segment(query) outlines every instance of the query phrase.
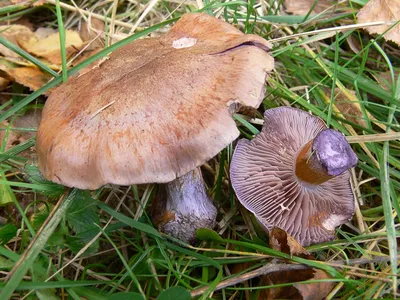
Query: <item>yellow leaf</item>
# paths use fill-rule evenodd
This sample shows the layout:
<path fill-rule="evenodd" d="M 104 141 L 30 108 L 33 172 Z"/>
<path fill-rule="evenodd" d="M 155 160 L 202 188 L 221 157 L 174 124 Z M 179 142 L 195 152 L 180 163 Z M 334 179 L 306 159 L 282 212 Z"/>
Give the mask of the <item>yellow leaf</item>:
<path fill-rule="evenodd" d="M 34 33 L 27 27 L 22 25 L 2 25 L 4 26 L 0 26 L 0 36 L 4 37 L 5 38 L 10 42 L 18 46 L 17 39 L 29 39 L 32 37 L 34 37 Z M 7 57 L 17 58 L 20 56 L 11 50 L 1 44 L 0 45 L 0 54 Z"/>
<path fill-rule="evenodd" d="M 18 37 L 18 42 L 24 50 L 36 56 L 45 58 L 47 60 L 51 63 L 56 64 L 61 64 L 61 48 L 58 33 L 53 33 L 42 39 L 40 39 L 36 36 L 30 37 Z M 66 33 L 66 40 L 65 45 L 68 58 L 82 47 L 83 43 L 81 38 L 78 32 L 67 30 Z"/>
<path fill-rule="evenodd" d="M 38 68 L 34 66 L 30 67 L 24 66 L 20 66 L 5 60 L 5 59 L 0 58 L 0 69 L 8 74 L 8 76 L 12 78 L 16 82 L 28 87 L 32 90 L 36 90 L 49 81 L 52 77 L 52 76 L 44 72 Z"/>

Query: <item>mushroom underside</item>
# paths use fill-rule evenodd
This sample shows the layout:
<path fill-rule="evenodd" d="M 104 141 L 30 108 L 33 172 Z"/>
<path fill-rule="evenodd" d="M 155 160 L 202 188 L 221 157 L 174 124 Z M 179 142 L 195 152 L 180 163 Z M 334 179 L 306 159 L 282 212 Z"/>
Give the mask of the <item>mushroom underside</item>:
<path fill-rule="evenodd" d="M 253 213 L 262 225 L 268 230 L 275 226 L 283 229 L 295 238 L 303 245 L 313 244 L 328 241 L 334 238 L 335 227 L 351 219 L 354 212 L 353 194 L 350 184 L 350 173 L 346 171 L 340 175 L 320 184 L 310 184 L 299 179 L 296 175 L 296 157 L 303 146 L 318 135 L 327 126 L 321 120 L 300 110 L 284 107 L 266 111 L 263 131 L 250 141 L 243 139 L 239 141 L 233 156 L 230 170 L 232 185 L 240 202 Z"/>

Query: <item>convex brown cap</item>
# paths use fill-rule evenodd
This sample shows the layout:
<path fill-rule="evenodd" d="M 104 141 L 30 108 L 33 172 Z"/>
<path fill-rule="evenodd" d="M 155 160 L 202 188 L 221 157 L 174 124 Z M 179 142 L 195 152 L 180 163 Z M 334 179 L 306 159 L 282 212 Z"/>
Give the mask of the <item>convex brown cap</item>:
<path fill-rule="evenodd" d="M 264 117 L 264 125 L 261 133 L 250 141 L 245 139 L 239 140 L 232 159 L 230 174 L 233 187 L 240 202 L 253 213 L 262 225 L 268 230 L 275 226 L 285 230 L 303 245 L 319 243 L 333 239 L 336 227 L 352 218 L 354 211 L 354 203 L 353 194 L 350 183 L 350 174 L 347 170 L 357 164 L 357 158 L 342 134 L 335 130 L 328 129 L 321 119 L 298 109 L 285 107 L 266 110 Z"/>
<path fill-rule="evenodd" d="M 214 156 L 240 135 L 231 116 L 230 106 L 238 103 L 245 106 L 258 107 L 264 96 L 266 75 L 273 67 L 273 58 L 266 52 L 271 48 L 267 41 L 256 35 L 245 35 L 227 23 L 205 14 L 185 14 L 167 34 L 159 38 L 150 38 L 138 40 L 113 52 L 105 62 L 79 77 L 71 78 L 52 93 L 45 106 L 42 121 L 38 131 L 37 142 L 40 170 L 47 179 L 67 186 L 85 189 L 94 189 L 108 183 L 123 185 L 157 182 L 169 182 L 195 168 Z"/>

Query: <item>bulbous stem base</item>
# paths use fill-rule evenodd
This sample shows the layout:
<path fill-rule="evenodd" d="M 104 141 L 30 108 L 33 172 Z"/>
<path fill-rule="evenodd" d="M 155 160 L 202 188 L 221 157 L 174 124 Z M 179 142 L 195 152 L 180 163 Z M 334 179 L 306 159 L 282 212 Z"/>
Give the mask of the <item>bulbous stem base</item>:
<path fill-rule="evenodd" d="M 338 131 L 330 129 L 327 129 L 320 132 L 315 138 L 304 145 L 297 155 L 295 166 L 295 173 L 298 179 L 307 183 L 316 185 L 321 184 L 355 166 L 358 162 L 358 158 L 351 148 L 343 134 Z"/>

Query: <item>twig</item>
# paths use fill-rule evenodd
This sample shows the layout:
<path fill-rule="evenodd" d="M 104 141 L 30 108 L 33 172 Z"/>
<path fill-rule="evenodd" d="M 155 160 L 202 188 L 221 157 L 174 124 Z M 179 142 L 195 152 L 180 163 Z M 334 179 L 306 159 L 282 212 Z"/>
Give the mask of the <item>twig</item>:
<path fill-rule="evenodd" d="M 215 287 L 214 291 L 218 290 L 241 283 L 259 276 L 265 275 L 271 273 L 278 272 L 300 270 L 313 268 L 311 266 L 300 264 L 285 264 L 269 263 L 269 264 L 239 276 L 222 281 Z M 390 257 L 376 257 L 372 259 L 361 259 L 341 260 L 330 262 L 325 263 L 336 268 L 344 268 L 348 265 L 362 264 L 377 263 L 381 263 L 390 261 Z M 191 296 L 194 297 L 198 296 L 202 294 L 208 290 L 209 286 L 205 286 L 191 291 Z M 400 259 L 400 255 L 396 258 Z"/>
<path fill-rule="evenodd" d="M 310 31 L 296 34 L 292 34 L 288 36 L 287 36 L 269 40 L 272 43 L 293 38 L 306 35 L 322 33 L 332 31 L 336 32 L 341 31 L 353 29 L 354 29 L 377 26 L 387 25 L 391 26 L 396 22 L 377 21 L 375 22 L 361 23 L 342 26 L 333 27 L 329 28 Z"/>
<path fill-rule="evenodd" d="M 282 271 L 288 271 L 308 269 L 312 267 L 304 265 L 296 264 L 282 264 L 270 263 L 257 269 L 241 275 L 236 277 L 225 280 L 221 282 L 215 287 L 214 291 L 215 291 L 231 286 L 235 285 L 254 278 L 259 276 L 264 275 L 275 272 Z M 194 297 L 198 296 L 206 292 L 209 288 L 209 286 L 205 286 L 191 291 L 191 296 Z"/>

